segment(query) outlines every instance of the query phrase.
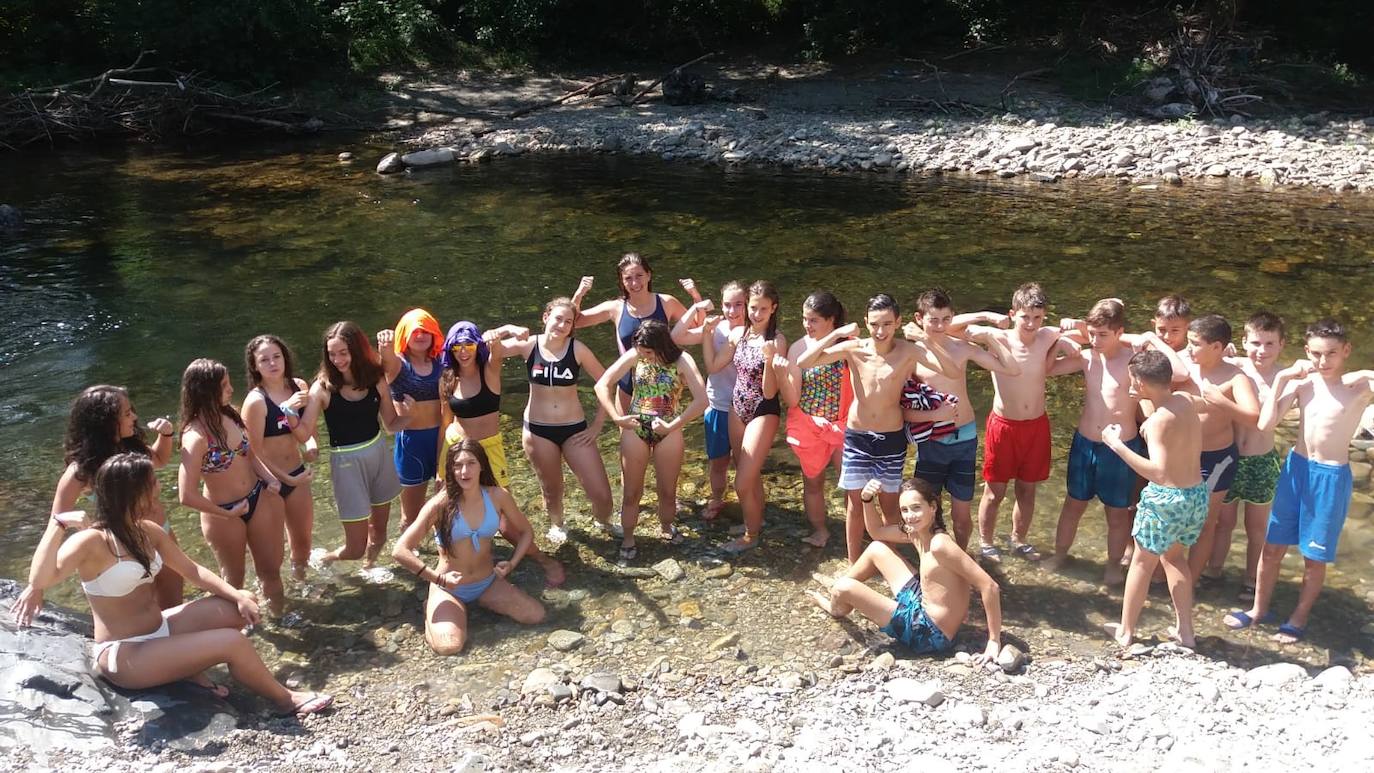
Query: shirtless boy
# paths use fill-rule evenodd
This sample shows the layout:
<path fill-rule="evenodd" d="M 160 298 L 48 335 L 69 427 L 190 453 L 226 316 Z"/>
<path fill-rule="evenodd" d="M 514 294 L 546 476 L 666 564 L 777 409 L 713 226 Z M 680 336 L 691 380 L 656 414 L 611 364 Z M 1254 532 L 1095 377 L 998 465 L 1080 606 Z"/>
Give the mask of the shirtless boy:
<path fill-rule="evenodd" d="M 1258 395 L 1254 385 L 1239 367 L 1225 359 L 1224 352 L 1231 343 L 1232 329 L 1224 318 L 1214 314 L 1193 319 L 1188 329 L 1189 370 L 1193 386 L 1204 401 L 1199 407 L 1202 435 L 1201 472 L 1210 492 L 1207 519 L 1201 534 L 1189 554 L 1190 575 L 1196 582 L 1200 579 L 1212 552 L 1221 505 L 1234 480 L 1239 460 L 1239 451 L 1236 439 L 1238 428 L 1255 429 L 1259 413 Z"/>
<path fill-rule="evenodd" d="M 956 397 L 953 420 L 956 430 L 920 443 L 914 475 L 948 491 L 951 501 L 950 513 L 955 540 L 961 548 L 967 548 L 972 532 L 971 505 L 975 484 L 975 471 L 978 446 L 976 418 L 968 395 L 966 369 L 970 360 L 992 373 L 1015 377 L 1022 373 L 1018 364 L 1002 353 L 1000 337 L 986 336 L 987 350 L 950 335 L 954 317 L 952 300 L 944 290 L 936 288 L 922 293 L 917 300 L 916 320 L 920 328 L 918 342 L 923 345 L 922 356 L 917 360 L 916 377 L 936 390 Z"/>
<path fill-rule="evenodd" d="M 1102 441 L 1137 473 L 1148 481 L 1141 494 L 1131 533 L 1136 543 L 1125 585 L 1121 621 L 1115 628 L 1115 639 L 1123 648 L 1131 644 L 1154 570 L 1162 559 L 1176 616 L 1176 624 L 1169 634 L 1185 647 L 1195 647 L 1192 619 L 1192 578 L 1183 547 L 1196 543 L 1207 517 L 1208 489 L 1196 462 L 1202 446 L 1203 430 L 1197 407 L 1203 400 L 1185 392 L 1173 391 L 1171 363 L 1162 352 L 1146 350 L 1131 356 L 1129 363 L 1131 391 L 1140 398 L 1149 400 L 1157 407 L 1138 430 L 1148 446 L 1148 456 L 1142 455 L 1121 440 L 1122 426 L 1112 423 L 1102 429 Z"/>
<path fill-rule="evenodd" d="M 1059 339 L 1059 329 L 1043 327 L 1048 301 L 1039 283 L 1027 283 L 1013 293 L 1009 315 L 1011 330 L 969 325 L 965 337 L 1005 353 L 1008 362 L 1020 368 L 1019 376 L 993 371 L 994 400 L 986 422 L 983 471 L 985 486 L 980 502 L 978 524 L 982 558 L 997 561 L 1002 557 L 994 539 L 999 507 L 1006 495 L 1009 481 L 1015 480 L 1012 530 L 1008 544 L 1014 554 L 1031 561 L 1039 560 L 1040 555 L 1028 541 L 1028 532 L 1033 518 L 1037 485 L 1048 478 L 1050 469 L 1051 431 L 1045 396 L 1047 358 Z"/>
<path fill-rule="evenodd" d="M 1189 303 L 1182 295 L 1171 294 L 1163 297 L 1158 303 L 1152 321 L 1154 333 L 1176 352 L 1183 352 L 1188 344 L 1187 334 L 1194 315 Z"/>
<path fill-rule="evenodd" d="M 1283 460 L 1275 446 L 1274 431 L 1261 432 L 1255 425 L 1236 424 L 1236 438 L 1240 456 L 1235 477 L 1218 514 L 1217 529 L 1209 562 L 1203 576 L 1222 576 L 1233 532 L 1244 502 L 1244 525 L 1247 544 L 1244 581 L 1238 599 L 1244 602 L 1252 602 L 1254 597 L 1257 565 L 1264 542 L 1265 531 Z M 1258 311 L 1245 324 L 1244 357 L 1232 360 L 1254 385 L 1260 402 L 1267 398 L 1279 371 L 1279 358 L 1284 345 L 1284 324 L 1281 318 L 1269 311 Z"/>
<path fill-rule="evenodd" d="M 1351 351 L 1346 328 L 1329 317 L 1309 325 L 1305 334 L 1305 352 L 1308 358 L 1280 371 L 1262 407 L 1258 430 L 1271 431 L 1296 401 L 1301 417 L 1297 442 L 1284 461 L 1268 524 L 1266 543 L 1259 558 L 1255 599 L 1251 610 L 1231 612 L 1223 621 L 1229 628 L 1242 629 L 1266 618 L 1283 558 L 1290 546 L 1297 545 L 1304 559 L 1304 574 L 1297 604 L 1275 637 L 1281 644 L 1295 643 L 1305 636 L 1309 616 L 1324 582 L 1327 565 L 1335 561 L 1337 545 L 1351 497 L 1353 481 L 1348 459 L 1348 445 L 1357 430 L 1364 409 L 1374 395 L 1374 371 L 1342 372 L 1342 368 Z"/>
<path fill-rule="evenodd" d="M 1126 323 L 1123 303 L 1111 297 L 1097 302 L 1085 320 L 1065 320 L 1063 324 L 1077 328 L 1089 343 L 1089 347 L 1056 360 L 1048 369 L 1048 377 L 1083 372 L 1085 378 L 1083 407 L 1069 453 L 1067 477 L 1067 494 L 1057 523 L 1055 553 L 1043 565 L 1055 572 L 1067 561 L 1082 516 L 1094 496 L 1102 502 L 1107 519 L 1107 560 L 1102 581 L 1115 586 L 1124 580 L 1121 560 L 1130 541 L 1131 519 L 1129 512 L 1136 479 L 1134 471 L 1102 441 L 1102 428 L 1110 424 L 1118 425 L 1117 439 L 1138 454 L 1145 448 L 1137 433 L 1137 397 L 1130 395 L 1128 364 L 1134 352 L 1120 340 Z M 1187 367 L 1158 334 L 1145 333 L 1141 339 L 1170 360 L 1175 380 L 1188 380 Z"/>
<path fill-rule="evenodd" d="M 943 410 L 916 415 L 899 407 L 902 388 L 908 376 L 913 373 L 922 348 L 898 337 L 899 307 L 890 295 L 880 293 L 869 300 L 865 322 L 870 338 L 853 338 L 859 328 L 853 323 L 837 328 L 810 345 L 797 359 L 798 368 L 805 369 L 839 361 L 847 362 L 854 398 L 845 432 L 839 488 L 846 490 L 846 535 L 848 559 L 852 565 L 862 554 L 865 529 L 871 535 L 885 522 L 898 523 L 898 493 L 907 451 L 905 421 L 947 418 Z M 871 478 L 880 482 L 881 516 L 876 508 L 863 509 L 859 494 Z"/>

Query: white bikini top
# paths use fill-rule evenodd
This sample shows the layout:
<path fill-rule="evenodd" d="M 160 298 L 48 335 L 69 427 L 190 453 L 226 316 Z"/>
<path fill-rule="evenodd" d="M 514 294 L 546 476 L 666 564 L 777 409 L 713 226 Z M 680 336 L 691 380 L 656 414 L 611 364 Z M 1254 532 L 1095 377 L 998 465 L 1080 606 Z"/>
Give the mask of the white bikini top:
<path fill-rule="evenodd" d="M 118 560 L 92 580 L 81 582 L 82 589 L 87 595 L 103 597 L 119 597 L 126 596 L 140 586 L 152 583 L 155 575 L 161 570 L 163 563 L 159 553 L 154 550 L 150 566 L 146 572 L 141 564 L 134 560 L 123 560 L 116 541 L 111 540 L 114 545 L 114 554 Z"/>

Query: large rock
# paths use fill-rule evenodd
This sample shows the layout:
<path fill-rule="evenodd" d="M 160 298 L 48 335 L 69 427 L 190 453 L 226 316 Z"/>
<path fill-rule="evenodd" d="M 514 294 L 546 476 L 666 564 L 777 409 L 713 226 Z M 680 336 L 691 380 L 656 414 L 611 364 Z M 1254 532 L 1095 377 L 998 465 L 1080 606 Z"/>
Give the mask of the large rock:
<path fill-rule="evenodd" d="M 889 680 L 884 686 L 889 695 L 898 703 L 920 703 L 933 707 L 940 705 L 946 699 L 937 681 L 922 681 L 904 677 Z"/>
<path fill-rule="evenodd" d="M 375 171 L 380 174 L 389 174 L 404 171 L 405 167 L 401 154 L 393 152 L 383 157 L 378 163 Z"/>
<path fill-rule="evenodd" d="M 680 580 L 685 576 L 686 572 L 678 561 L 672 558 L 666 558 L 652 566 L 655 572 L 666 581 L 673 582 Z"/>
<path fill-rule="evenodd" d="M 91 673 L 89 666 L 92 626 L 90 618 L 47 604 L 31 628 L 19 632 L 6 614 L 0 622 L 0 747 L 26 746 L 36 751 L 61 750 L 79 753 L 105 753 L 117 743 L 113 725 L 123 722 L 135 745 L 161 744 L 189 752 L 207 752 L 221 746 L 226 735 L 237 727 L 240 709 L 185 681 L 149 690 L 132 691 L 116 688 Z M 0 603 L 7 609 L 22 586 L 10 580 L 0 580 Z M 261 707 L 260 700 L 240 689 L 234 700 L 248 713 Z"/>
<path fill-rule="evenodd" d="M 417 151 L 403 155 L 401 160 L 405 167 L 420 167 L 454 163 L 458 151 L 450 147 L 440 147 Z M 379 165 L 378 171 L 382 171 Z"/>
<path fill-rule="evenodd" d="M 1246 672 L 1245 683 L 1247 687 L 1278 686 L 1294 680 L 1306 679 L 1308 675 L 1306 669 L 1296 663 L 1279 662 L 1253 668 Z"/>

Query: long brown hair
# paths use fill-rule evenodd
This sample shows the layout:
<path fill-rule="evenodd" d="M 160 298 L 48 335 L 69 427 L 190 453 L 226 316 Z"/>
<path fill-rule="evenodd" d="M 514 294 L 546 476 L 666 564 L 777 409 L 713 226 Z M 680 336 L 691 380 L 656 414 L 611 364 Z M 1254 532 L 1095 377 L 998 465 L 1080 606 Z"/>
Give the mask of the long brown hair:
<path fill-rule="evenodd" d="M 441 513 L 436 526 L 436 536 L 444 552 L 449 553 L 452 540 L 452 528 L 454 520 L 458 515 L 458 508 L 462 493 L 456 474 L 457 458 L 462 453 L 471 453 L 477 460 L 481 469 L 478 480 L 481 486 L 497 487 L 498 484 L 491 469 L 488 457 L 484 449 L 478 441 L 465 437 L 449 449 L 445 467 L 445 493 L 448 503 Z"/>
<path fill-rule="evenodd" d="M 357 324 L 350 321 L 340 321 L 329 327 L 325 332 L 322 343 L 322 361 L 316 379 L 320 381 L 332 392 L 339 392 L 345 384 L 344 374 L 335 367 L 328 356 L 328 342 L 335 338 L 343 340 L 348 348 L 350 356 L 349 377 L 354 388 L 366 390 L 382 379 L 383 371 L 380 357 L 373 349 L 367 336 Z"/>
<path fill-rule="evenodd" d="M 271 344 L 277 346 L 282 353 L 283 359 L 285 384 L 295 392 L 295 385 L 294 358 L 290 349 L 282 339 L 272 334 L 263 334 L 251 339 L 245 347 L 245 370 L 247 383 L 252 387 L 260 387 L 263 380 L 255 361 L 257 350 L 265 345 Z"/>
<path fill-rule="evenodd" d="M 647 260 L 637 252 L 630 252 L 623 255 L 617 265 L 617 282 L 622 299 L 628 299 L 628 292 L 624 285 L 622 277 L 625 270 L 633 266 L 639 266 L 649 275 L 649 279 L 646 283 L 646 290 L 652 293 L 652 271 Z"/>
<path fill-rule="evenodd" d="M 181 388 L 180 414 L 179 418 L 183 434 L 192 423 L 199 423 L 212 440 L 223 449 L 229 445 L 225 436 L 221 416 L 227 416 L 242 428 L 245 422 L 233 407 L 222 402 L 223 382 L 227 375 L 227 368 L 219 361 L 200 357 L 189 364 L 183 374 Z"/>
<path fill-rule="evenodd" d="M 776 337 L 781 315 L 780 296 L 778 291 L 772 283 L 766 280 L 758 280 L 751 284 L 748 290 L 748 297 L 762 297 L 774 303 L 774 308 L 766 327 L 765 340 L 772 340 Z"/>
<path fill-rule="evenodd" d="M 144 567 L 146 577 L 151 573 L 151 555 L 153 548 L 148 544 L 147 535 L 138 525 L 144 507 L 154 488 L 153 465 L 150 456 L 138 453 L 118 453 L 106 460 L 96 472 L 93 487 L 96 503 L 96 512 L 93 527 L 107 529 L 116 542 L 127 550 L 130 557 Z"/>
<path fill-rule="evenodd" d="M 76 478 L 89 486 L 101 464 L 113 455 L 120 452 L 134 452 L 150 455 L 151 451 L 140 429 L 135 425 L 134 435 L 127 438 L 118 437 L 123 402 L 129 399 L 127 392 L 123 387 L 108 385 L 94 385 L 83 390 L 73 403 L 70 413 L 64 443 L 64 462 L 69 465 L 76 464 Z"/>

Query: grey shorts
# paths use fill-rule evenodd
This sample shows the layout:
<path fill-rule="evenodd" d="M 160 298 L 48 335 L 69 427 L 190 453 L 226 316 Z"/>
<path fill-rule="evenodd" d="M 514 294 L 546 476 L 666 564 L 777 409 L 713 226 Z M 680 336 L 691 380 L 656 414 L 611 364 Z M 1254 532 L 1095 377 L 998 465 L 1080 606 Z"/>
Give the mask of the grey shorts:
<path fill-rule="evenodd" d="M 384 436 L 380 433 L 371 440 L 360 444 L 332 449 L 330 457 L 330 466 L 333 492 L 340 521 L 346 523 L 367 520 L 370 516 L 372 506 L 389 503 L 400 494 L 401 486 Z"/>

